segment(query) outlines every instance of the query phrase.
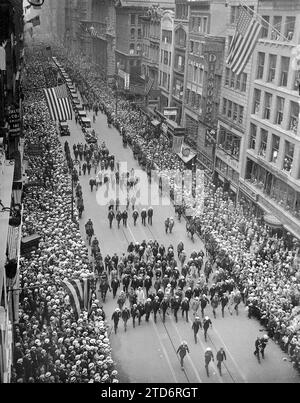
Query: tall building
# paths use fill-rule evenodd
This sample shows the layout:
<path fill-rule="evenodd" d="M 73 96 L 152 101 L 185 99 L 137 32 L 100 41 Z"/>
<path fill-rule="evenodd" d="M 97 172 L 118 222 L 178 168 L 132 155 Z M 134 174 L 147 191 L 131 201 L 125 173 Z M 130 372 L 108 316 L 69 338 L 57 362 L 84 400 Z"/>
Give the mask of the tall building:
<path fill-rule="evenodd" d="M 224 64 L 221 88 L 221 95 L 219 112 L 218 133 L 215 163 L 215 180 L 218 185 L 222 185 L 232 198 L 235 199 L 238 193 L 240 176 L 244 157 L 243 150 L 246 135 L 246 126 L 247 112 L 250 106 L 250 100 L 251 70 L 253 59 L 253 54 L 250 58 L 242 73 L 237 76 L 226 62 L 229 52 L 229 46 L 234 36 L 242 8 L 239 0 L 231 0 L 227 7 L 227 13 L 223 15 L 227 23 L 224 33 L 226 39 Z M 257 9 L 257 0 L 247 0 L 246 4 L 248 8 L 249 13 Z"/>
<path fill-rule="evenodd" d="M 162 15 L 161 20 L 160 45 L 160 50 L 158 66 L 159 72 L 159 82 L 160 96 L 159 109 L 162 113 L 165 108 L 171 105 L 173 74 L 174 52 L 174 24 L 175 12 L 171 10 L 165 10 Z"/>
<path fill-rule="evenodd" d="M 246 128 L 246 139 L 244 147 L 242 176 L 240 186 L 240 193 L 265 213 L 266 221 L 271 221 L 275 224 L 281 222 L 287 230 L 299 236 L 300 232 L 300 140 L 299 109 L 300 94 L 299 90 L 300 76 L 300 69 L 295 66 L 293 52 L 300 43 L 300 2 L 296 0 L 285 1 L 260 0 L 258 11 L 264 21 L 261 36 L 255 49 L 253 65 L 250 78 L 251 88 L 249 95 L 249 116 Z"/>
<path fill-rule="evenodd" d="M 225 40 L 224 33 L 226 29 L 226 20 L 223 16 L 227 14 L 227 9 L 224 1 L 220 0 L 203 1 L 196 1 L 188 0 L 189 12 L 189 23 L 187 53 L 187 70 L 185 84 L 185 95 L 183 105 L 183 119 L 186 130 L 186 141 L 197 151 L 198 159 L 201 166 L 211 177 L 213 172 L 213 164 L 214 160 L 215 146 L 208 140 L 208 136 L 217 132 L 218 113 L 221 88 L 221 82 L 223 67 Z"/>

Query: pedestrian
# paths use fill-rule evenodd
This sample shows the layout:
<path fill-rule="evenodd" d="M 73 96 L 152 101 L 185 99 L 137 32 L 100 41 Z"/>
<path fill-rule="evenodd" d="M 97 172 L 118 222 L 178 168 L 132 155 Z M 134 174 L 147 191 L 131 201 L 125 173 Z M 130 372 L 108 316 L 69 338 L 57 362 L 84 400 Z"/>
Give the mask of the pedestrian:
<path fill-rule="evenodd" d="M 124 329 L 126 333 L 127 330 L 127 321 L 129 320 L 130 316 L 130 311 L 128 307 L 125 307 L 122 312 L 122 317 L 124 324 Z"/>
<path fill-rule="evenodd" d="M 136 223 L 139 216 L 139 214 L 137 210 L 134 210 L 133 212 L 133 216 L 132 214 L 134 222 L 134 226 L 136 226 Z"/>
<path fill-rule="evenodd" d="M 260 337 L 258 336 L 255 342 L 255 348 L 254 355 L 256 355 L 258 361 L 260 364 L 260 348 L 261 344 Z"/>
<path fill-rule="evenodd" d="M 135 321 L 136 317 L 140 316 L 139 315 L 139 312 L 137 308 L 137 304 L 133 304 L 131 310 L 131 315 L 133 323 L 133 328 L 135 328 Z"/>
<path fill-rule="evenodd" d="M 122 310 L 126 300 L 126 295 L 122 290 L 118 298 L 117 302 L 119 306 L 120 311 Z"/>
<path fill-rule="evenodd" d="M 92 166 L 90 162 L 88 160 L 87 164 L 87 168 L 88 174 L 89 176 L 91 171 Z"/>
<path fill-rule="evenodd" d="M 185 357 L 188 352 L 189 354 L 189 349 L 186 341 L 182 341 L 181 345 L 178 347 L 177 354 L 179 354 L 180 358 L 181 369 L 183 370 L 184 369 L 183 365 L 184 357 Z"/>
<path fill-rule="evenodd" d="M 189 301 L 187 297 L 185 297 L 182 302 L 181 304 L 182 316 L 183 318 L 185 313 L 186 318 L 186 322 L 190 321 L 189 320 L 188 318 L 189 306 Z"/>
<path fill-rule="evenodd" d="M 268 342 L 269 337 L 266 335 L 264 335 L 262 339 L 261 337 L 260 344 L 260 352 L 263 359 L 265 358 L 264 355 L 264 351 Z"/>
<path fill-rule="evenodd" d="M 121 310 L 118 308 L 116 308 L 112 315 L 112 318 L 111 318 L 114 322 L 114 331 L 116 335 L 118 327 L 119 320 L 121 316 Z"/>
<path fill-rule="evenodd" d="M 196 343 L 197 345 L 197 335 L 199 331 L 200 327 L 202 330 L 202 324 L 199 316 L 195 316 L 194 323 L 193 321 L 192 327 L 194 334 L 195 345 Z"/>
<path fill-rule="evenodd" d="M 120 229 L 120 223 L 122 219 L 122 213 L 118 210 L 116 214 L 116 218 L 118 225 L 118 229 Z"/>
<path fill-rule="evenodd" d="M 140 303 L 144 304 L 145 299 L 145 295 L 143 290 L 141 286 L 139 286 L 136 292 L 137 297 L 137 301 L 138 305 Z"/>
<path fill-rule="evenodd" d="M 167 234 L 169 229 L 170 221 L 170 220 L 168 217 L 165 221 L 165 233 Z"/>
<path fill-rule="evenodd" d="M 91 190 L 92 193 L 93 191 L 93 189 L 96 184 L 96 182 L 94 178 L 90 178 L 89 183 Z"/>
<path fill-rule="evenodd" d="M 144 304 L 141 302 L 137 304 L 138 313 L 138 317 L 139 325 L 141 324 L 141 320 L 143 315 L 145 314 L 145 311 Z"/>
<path fill-rule="evenodd" d="M 216 309 L 218 308 L 219 302 L 219 298 L 217 294 L 215 294 L 211 300 L 211 304 L 213 311 L 214 318 L 216 319 Z"/>
<path fill-rule="evenodd" d="M 195 297 L 192 302 L 191 306 L 192 312 L 193 310 L 193 315 L 194 317 L 198 316 L 198 312 L 200 305 L 199 297 Z"/>
<path fill-rule="evenodd" d="M 112 226 L 113 220 L 115 216 L 114 212 L 111 210 L 110 210 L 108 214 L 108 216 L 110 228 L 111 230 Z"/>
<path fill-rule="evenodd" d="M 222 372 L 221 367 L 223 361 L 226 360 L 226 354 L 223 348 L 221 347 L 219 351 L 217 352 L 216 357 L 218 364 L 217 362 L 217 367 L 219 371 L 220 376 L 222 376 Z"/>
<path fill-rule="evenodd" d="M 174 227 L 175 222 L 174 221 L 173 217 L 170 217 L 169 222 L 169 228 L 170 234 L 171 234 Z"/>
<path fill-rule="evenodd" d="M 135 210 L 136 199 L 137 198 L 133 195 L 131 199 L 132 206 L 132 210 Z"/>
<path fill-rule="evenodd" d="M 165 322 L 165 318 L 167 311 L 169 307 L 169 302 L 167 297 L 164 297 L 164 298 L 161 303 L 160 307 L 162 311 L 163 317 L 162 321 L 163 321 L 164 324 Z"/>
<path fill-rule="evenodd" d="M 117 291 L 120 285 L 120 282 L 118 278 L 113 278 L 111 282 L 111 287 L 113 294 L 113 299 L 115 299 Z"/>
<path fill-rule="evenodd" d="M 122 281 L 123 286 L 123 290 L 126 294 L 127 296 L 128 294 L 128 290 L 130 282 L 130 278 L 128 274 L 125 274 L 125 275 Z"/>
<path fill-rule="evenodd" d="M 82 166 L 82 168 L 84 176 L 86 175 L 87 167 L 87 165 L 85 161 Z"/>
<path fill-rule="evenodd" d="M 203 323 L 204 335 L 205 341 L 207 341 L 207 333 L 210 326 L 212 327 L 212 323 L 209 317 L 207 315 L 204 319 Z"/>
<path fill-rule="evenodd" d="M 205 352 L 205 367 L 207 374 L 208 378 L 209 376 L 209 363 L 212 361 L 210 360 L 214 361 L 214 357 L 212 351 L 210 347 L 208 347 Z"/>
<path fill-rule="evenodd" d="M 226 306 L 227 305 L 229 300 L 227 295 L 224 293 L 221 297 L 221 304 L 222 316 L 224 319 L 224 310 Z"/>
<path fill-rule="evenodd" d="M 158 296 L 155 296 L 153 303 L 153 307 L 154 319 L 155 324 L 157 321 L 157 312 L 159 311 L 160 305 L 160 300 Z"/>
<path fill-rule="evenodd" d="M 128 213 L 127 210 L 124 210 L 122 214 L 123 224 L 124 227 L 128 227 L 127 226 Z"/>
<path fill-rule="evenodd" d="M 153 307 L 152 306 L 152 302 L 151 298 L 148 298 L 146 301 L 145 306 L 145 310 L 146 316 L 145 318 L 146 322 L 149 322 L 150 315 L 152 311 Z"/>
<path fill-rule="evenodd" d="M 200 304 L 201 308 L 202 318 L 204 317 L 204 310 L 209 302 L 209 300 L 206 295 L 207 294 L 203 294 L 200 299 Z"/>
<path fill-rule="evenodd" d="M 146 223 L 147 211 L 144 207 L 141 212 L 142 224 L 142 225 L 146 226 Z"/>
<path fill-rule="evenodd" d="M 148 210 L 148 224 L 152 226 L 153 214 L 153 209 L 151 206 Z"/>

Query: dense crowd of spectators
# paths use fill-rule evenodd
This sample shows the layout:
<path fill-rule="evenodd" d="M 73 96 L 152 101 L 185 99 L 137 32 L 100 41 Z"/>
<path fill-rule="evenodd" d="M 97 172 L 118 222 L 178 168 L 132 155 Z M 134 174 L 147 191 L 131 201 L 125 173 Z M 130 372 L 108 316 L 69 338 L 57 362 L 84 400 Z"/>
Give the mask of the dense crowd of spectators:
<path fill-rule="evenodd" d="M 94 285 L 94 275 L 88 255 L 88 250 L 81 236 L 75 211 L 75 221 L 71 221 L 71 181 L 63 150 L 59 141 L 55 124 L 51 122 L 47 106 L 40 90 L 32 91 L 33 87 L 37 89 L 53 81 L 53 74 L 45 79 L 48 70 L 42 68 L 45 61 L 33 51 L 27 55 L 24 116 L 25 150 L 27 150 L 28 173 L 28 184 L 23 196 L 24 210 L 22 233 L 24 237 L 37 233 L 41 238 L 38 249 L 26 254 L 21 259 L 21 279 L 22 291 L 20 297 L 20 319 L 14 330 L 15 338 L 14 358 L 11 381 L 19 383 L 106 383 L 117 382 L 117 375 L 111 355 L 111 349 L 108 337 L 104 311 L 93 290 L 90 311 L 83 310 L 78 319 L 76 317 L 67 294 L 62 285 L 62 280 L 89 278 Z M 41 152 L 32 154 L 28 152 L 28 146 L 41 145 Z M 35 188 L 29 185 L 34 182 Z"/>

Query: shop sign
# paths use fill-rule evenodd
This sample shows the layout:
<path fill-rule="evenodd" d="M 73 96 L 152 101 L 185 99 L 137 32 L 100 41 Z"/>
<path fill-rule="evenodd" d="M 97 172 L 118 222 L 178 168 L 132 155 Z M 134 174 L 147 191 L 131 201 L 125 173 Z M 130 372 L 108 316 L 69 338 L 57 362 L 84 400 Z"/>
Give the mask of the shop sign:
<path fill-rule="evenodd" d="M 204 120 L 208 125 L 212 125 L 213 115 L 214 93 L 215 82 L 215 78 L 216 66 L 217 56 L 213 53 L 209 53 L 208 56 L 208 76 L 207 80 L 206 109 Z"/>
<path fill-rule="evenodd" d="M 20 135 L 21 128 L 20 109 L 21 108 L 12 108 L 9 110 L 9 114 L 8 119 L 10 129 L 9 130 L 10 134 L 12 134 L 13 136 L 17 136 Z"/>

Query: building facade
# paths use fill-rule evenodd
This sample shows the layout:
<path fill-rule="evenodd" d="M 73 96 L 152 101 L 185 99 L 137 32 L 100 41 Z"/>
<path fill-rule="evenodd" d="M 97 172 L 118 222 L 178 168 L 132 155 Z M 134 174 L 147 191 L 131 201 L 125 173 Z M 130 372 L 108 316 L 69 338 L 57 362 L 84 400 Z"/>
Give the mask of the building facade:
<path fill-rule="evenodd" d="M 218 124 L 218 132 L 215 163 L 215 179 L 217 184 L 223 186 L 235 200 L 238 192 L 243 160 L 243 150 L 246 134 L 246 130 L 247 112 L 250 106 L 250 95 L 251 71 L 253 60 L 253 54 L 250 58 L 242 73 L 237 76 L 230 68 L 226 62 L 229 52 L 230 43 L 234 36 L 241 9 L 240 2 L 234 0 L 228 5 L 226 18 L 227 24 L 225 34 L 226 38 L 224 64 L 221 87 L 221 94 Z M 247 7 L 253 10 L 257 10 L 257 0 L 247 0 Z"/>
<path fill-rule="evenodd" d="M 186 131 L 186 141 L 197 151 L 199 164 L 208 174 L 212 175 L 215 147 L 216 146 L 207 140 L 207 133 L 216 133 L 217 129 L 219 102 L 221 87 L 221 80 L 223 68 L 225 37 L 216 36 L 225 31 L 226 25 L 226 20 L 223 15 L 227 12 L 224 2 L 217 0 L 212 2 L 204 1 L 188 1 L 189 9 L 189 27 L 187 53 L 187 70 L 185 86 L 184 109 L 183 108 L 184 124 Z"/>
<path fill-rule="evenodd" d="M 299 110 L 300 92 L 299 94 L 300 72 L 294 64 L 294 57 L 293 52 L 300 43 L 300 4 L 297 0 L 288 2 L 265 0 L 260 2 L 259 13 L 265 21 L 271 24 L 264 23 L 260 39 L 256 47 L 251 78 L 252 85 L 250 93 L 249 120 L 247 125 L 241 186 L 242 193 L 251 198 L 256 200 L 258 205 L 266 215 L 272 215 L 278 218 L 289 231 L 299 235 L 300 231 L 300 139 Z"/>

